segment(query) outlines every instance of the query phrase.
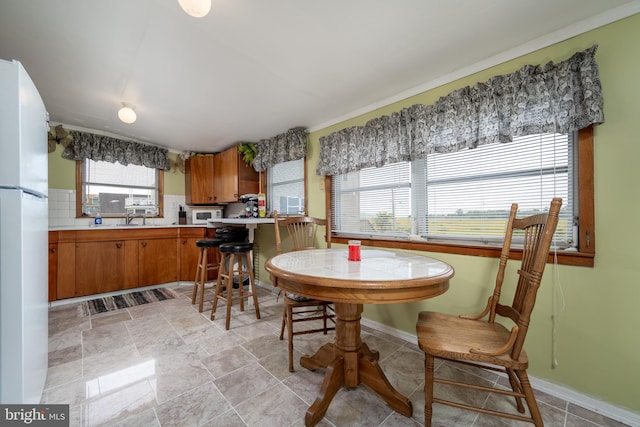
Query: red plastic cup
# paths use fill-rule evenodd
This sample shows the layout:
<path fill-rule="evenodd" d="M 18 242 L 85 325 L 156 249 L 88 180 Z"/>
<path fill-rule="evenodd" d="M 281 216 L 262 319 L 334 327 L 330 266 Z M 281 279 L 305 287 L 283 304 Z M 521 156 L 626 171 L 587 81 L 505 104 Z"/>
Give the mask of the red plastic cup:
<path fill-rule="evenodd" d="M 358 240 L 349 240 L 348 243 L 348 260 L 351 261 L 361 261 L 361 242 Z"/>

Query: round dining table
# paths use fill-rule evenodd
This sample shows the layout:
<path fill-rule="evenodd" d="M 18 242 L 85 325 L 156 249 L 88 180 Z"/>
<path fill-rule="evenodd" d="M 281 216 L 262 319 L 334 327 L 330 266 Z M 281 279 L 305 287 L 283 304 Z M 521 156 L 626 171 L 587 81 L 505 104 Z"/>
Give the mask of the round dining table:
<path fill-rule="evenodd" d="M 449 281 L 454 275 L 454 269 L 443 261 L 413 253 L 402 253 L 364 248 L 361 252 L 361 261 L 349 261 L 347 249 L 313 249 L 284 253 L 270 258 L 265 264 L 273 285 L 284 290 L 301 296 L 333 302 L 336 316 L 335 342 L 323 345 L 314 355 L 301 357 L 300 365 L 311 370 L 326 368 L 325 375 L 318 397 L 305 414 L 305 426 L 314 426 L 323 418 L 334 396 L 341 387 L 356 387 L 363 383 L 374 391 L 394 410 L 408 417 L 412 415 L 412 402 L 392 386 L 378 363 L 379 354 L 361 341 L 360 326 L 363 304 L 389 304 L 423 300 L 443 294 L 449 288 Z"/>

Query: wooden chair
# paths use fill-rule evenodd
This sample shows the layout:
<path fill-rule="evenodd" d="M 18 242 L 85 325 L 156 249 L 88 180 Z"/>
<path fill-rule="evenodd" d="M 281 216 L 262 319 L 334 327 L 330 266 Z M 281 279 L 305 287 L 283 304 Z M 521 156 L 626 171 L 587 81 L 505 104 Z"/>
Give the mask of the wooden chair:
<path fill-rule="evenodd" d="M 293 373 L 293 336 L 321 332 L 325 334 L 330 330 L 335 330 L 335 315 L 330 302 L 307 298 L 287 292 L 283 296 L 284 307 L 281 330 L 280 340 L 283 340 L 285 327 L 288 335 L 288 349 L 289 371 Z M 279 219 L 276 211 L 274 211 L 275 234 L 277 254 L 282 254 L 282 244 L 280 234 L 280 227 L 286 228 L 291 241 L 291 250 L 295 251 L 315 248 L 315 240 L 318 227 L 328 225 L 326 220 L 309 217 L 298 216 Z M 322 320 L 323 324 L 322 328 L 302 329 L 294 331 L 294 324 L 301 322 Z M 331 248 L 330 232 L 327 232 L 327 247 Z M 332 321 L 334 326 L 328 325 L 328 321 Z"/>
<path fill-rule="evenodd" d="M 516 219 L 517 205 L 512 205 L 503 248 L 501 253 L 495 288 L 483 312 L 475 316 L 455 316 L 441 313 L 424 311 L 420 313 L 416 327 L 419 346 L 425 353 L 425 426 L 431 426 L 432 408 L 433 402 L 517 420 L 530 422 L 541 427 L 543 423 L 527 374 L 528 358 L 523 346 L 529 325 L 530 319 L 556 227 L 562 202 L 561 198 L 553 198 L 548 214 L 539 214 L 520 219 Z M 515 397 L 517 410 L 521 413 L 526 412 L 521 401 L 524 397 L 531 417 L 464 404 L 434 397 L 434 382 L 507 395 Z M 443 359 L 506 373 L 512 390 L 505 390 L 434 377 L 434 366 L 435 358 Z M 511 305 L 502 305 L 500 299 L 504 276 L 513 236 L 524 239 L 521 265 L 518 271 L 517 285 Z M 515 325 L 509 331 L 503 324 L 496 322 L 496 316 L 502 316 Z"/>

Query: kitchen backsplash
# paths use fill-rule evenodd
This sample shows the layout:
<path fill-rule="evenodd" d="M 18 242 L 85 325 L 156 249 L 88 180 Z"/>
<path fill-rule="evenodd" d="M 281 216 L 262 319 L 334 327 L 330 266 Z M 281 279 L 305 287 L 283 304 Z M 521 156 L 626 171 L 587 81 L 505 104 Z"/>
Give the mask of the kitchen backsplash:
<path fill-rule="evenodd" d="M 48 194 L 49 227 L 76 226 L 85 226 L 93 224 L 93 218 L 75 218 L 76 206 L 76 190 L 70 190 L 54 189 L 50 188 Z M 178 224 L 178 217 L 179 205 L 185 206 L 187 212 L 187 217 L 190 221 L 190 208 L 185 205 L 185 196 L 177 195 L 164 195 L 164 218 L 147 218 L 147 224 L 162 225 Z M 103 224 L 118 224 L 123 222 L 123 218 L 111 218 L 103 217 Z"/>

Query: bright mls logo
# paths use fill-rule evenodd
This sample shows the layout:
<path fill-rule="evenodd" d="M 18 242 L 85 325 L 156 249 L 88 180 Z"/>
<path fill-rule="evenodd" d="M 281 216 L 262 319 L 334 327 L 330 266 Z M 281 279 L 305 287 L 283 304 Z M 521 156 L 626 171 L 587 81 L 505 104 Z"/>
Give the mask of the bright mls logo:
<path fill-rule="evenodd" d="M 27 425 L 38 426 L 57 427 L 55 426 L 65 427 L 69 427 L 69 405 L 0 405 L 0 425 L 5 426 L 25 426 Z"/>

